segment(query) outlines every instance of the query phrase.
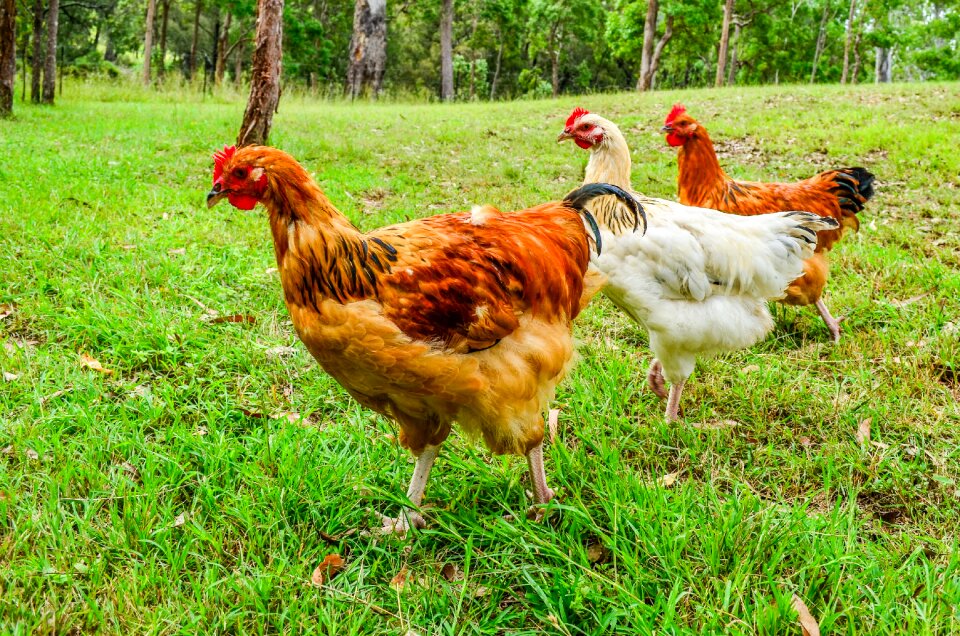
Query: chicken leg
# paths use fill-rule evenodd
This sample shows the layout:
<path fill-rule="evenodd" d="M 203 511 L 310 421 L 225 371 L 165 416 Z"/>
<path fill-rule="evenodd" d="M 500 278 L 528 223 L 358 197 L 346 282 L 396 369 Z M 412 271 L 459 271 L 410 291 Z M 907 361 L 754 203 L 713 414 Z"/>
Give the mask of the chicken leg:
<path fill-rule="evenodd" d="M 532 517 L 536 521 L 541 521 L 544 516 L 544 511 L 541 505 L 547 503 L 554 497 L 555 493 L 546 483 L 546 476 L 543 455 L 543 441 L 527 453 L 528 465 L 536 504 L 528 509 L 528 517 Z"/>
<path fill-rule="evenodd" d="M 835 319 L 822 299 L 818 299 L 816 302 L 816 307 L 820 315 L 828 327 L 832 337 L 832 341 L 835 343 L 839 342 L 841 330 L 840 329 L 840 323 L 843 319 Z"/>
<path fill-rule="evenodd" d="M 415 467 L 407 492 L 407 497 L 415 507 L 420 507 L 430 472 L 438 455 L 441 445 L 426 445 L 424 449 L 418 456 Z M 397 534 L 403 537 L 412 526 L 421 529 L 427 525 L 419 511 L 409 508 L 405 508 L 398 518 L 391 518 L 381 514 L 383 525 L 380 531 L 384 534 Z"/>
<path fill-rule="evenodd" d="M 669 423 L 676 421 L 677 418 L 680 411 L 680 399 L 686 380 L 686 378 L 676 383 L 673 383 L 670 388 L 668 402 L 666 410 L 666 421 Z"/>

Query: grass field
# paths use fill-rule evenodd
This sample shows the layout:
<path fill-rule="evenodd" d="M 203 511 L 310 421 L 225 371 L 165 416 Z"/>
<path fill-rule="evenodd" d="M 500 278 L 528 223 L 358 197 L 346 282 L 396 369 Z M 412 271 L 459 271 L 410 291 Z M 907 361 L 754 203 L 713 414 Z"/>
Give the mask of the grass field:
<path fill-rule="evenodd" d="M 751 350 L 701 363 L 688 386 L 685 421 L 666 426 L 659 401 L 645 387 L 646 335 L 601 298 L 578 321 L 582 360 L 560 389 L 561 432 L 547 448 L 548 479 L 560 495 L 544 525 L 525 520 L 525 461 L 490 457 L 479 445 L 454 435 L 441 454 L 425 499 L 429 528 L 406 540 L 368 535 L 379 511 L 397 513 L 412 466 L 389 422 L 360 407 L 315 364 L 295 337 L 283 302 L 264 214 L 205 206 L 214 149 L 234 140 L 244 102 L 70 85 L 54 109 L 17 105 L 17 118 L 0 124 L 0 440 L 0 632 L 12 634 L 322 633 L 327 634 L 560 634 L 801 633 L 791 597 L 800 596 L 827 634 L 960 634 L 960 182 L 960 84 L 756 89 L 628 94 L 488 105 L 353 105 L 285 98 L 270 140 L 311 168 L 333 201 L 363 229 L 488 202 L 513 209 L 560 197 L 579 182 L 587 153 L 553 142 L 571 108 L 579 104 L 619 122 L 633 148 L 635 188 L 652 196 L 675 196 L 676 157 L 657 132 L 670 105 L 681 98 L 711 132 L 730 172 L 745 179 L 798 179 L 830 167 L 863 164 L 878 175 L 878 192 L 861 217 L 863 229 L 835 249 L 828 305 L 846 318 L 843 340 L 834 347 L 815 311 L 776 307 L 776 332 Z M 347 567 L 323 587 L 311 585 L 311 572 L 329 554 L 341 554 Z"/>

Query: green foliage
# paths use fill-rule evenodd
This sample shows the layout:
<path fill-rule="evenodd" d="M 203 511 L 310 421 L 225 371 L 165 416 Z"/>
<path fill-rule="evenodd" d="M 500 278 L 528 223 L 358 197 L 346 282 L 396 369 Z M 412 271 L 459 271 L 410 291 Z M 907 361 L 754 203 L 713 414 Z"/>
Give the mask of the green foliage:
<path fill-rule="evenodd" d="M 800 595 L 826 634 L 953 634 L 960 605 L 960 409 L 960 224 L 958 84 L 787 87 L 596 95 L 586 98 L 492 104 L 355 104 L 285 95 L 271 138 L 305 163 L 334 202 L 363 229 L 487 203 L 509 210 L 561 197 L 581 180 L 586 152 L 554 140 L 576 104 L 619 121 L 633 149 L 635 188 L 652 196 L 675 196 L 676 157 L 657 132 L 670 105 L 681 100 L 710 129 L 729 173 L 745 179 L 795 180 L 831 167 L 863 164 L 878 175 L 877 193 L 862 214 L 860 232 L 843 239 L 831 253 L 830 308 L 846 318 L 842 342 L 834 346 L 815 311 L 776 306 L 776 331 L 754 348 L 703 362 L 688 386 L 682 423 L 663 424 L 663 405 L 646 388 L 647 336 L 604 298 L 591 303 L 575 324 L 581 358 L 559 389 L 560 431 L 546 449 L 548 478 L 560 495 L 543 525 L 527 521 L 523 459 L 491 457 L 474 442 L 452 434 L 433 472 L 424 503 L 429 528 L 406 541 L 364 534 L 379 522 L 374 512 L 397 513 L 412 465 L 391 424 L 359 406 L 315 363 L 296 338 L 283 300 L 264 212 L 205 207 L 214 150 L 232 139 L 245 106 L 243 96 L 68 79 L 56 109 L 26 104 L 0 128 L 0 372 L 0 536 L 0 632 L 15 634 L 547 634 L 800 634 L 790 597 Z M 322 588 L 311 585 L 311 572 L 331 552 L 346 558 L 346 570 Z M 253 315 L 255 322 L 212 324 L 208 312 Z M 82 353 L 98 359 L 111 376 L 81 366 Z M 869 418 L 871 438 L 859 443 L 855 433 Z M 389 583 L 405 567 L 409 576 L 401 590 Z"/>
<path fill-rule="evenodd" d="M 457 100 L 545 95 L 544 85 L 551 85 L 555 58 L 559 93 L 587 93 L 634 88 L 640 64 L 647 0 L 459 0 L 455 2 L 454 55 L 460 58 L 454 80 Z M 743 25 L 738 39 L 733 35 L 729 48 L 737 54 L 735 84 L 801 83 L 809 81 L 824 5 L 827 9 L 826 45 L 818 64 L 817 82 L 837 82 L 841 76 L 848 0 L 735 0 L 735 16 Z M 956 0 L 872 0 L 857 3 L 855 48 L 861 58 L 856 81 L 872 81 L 877 47 L 893 50 L 893 80 L 946 80 L 960 78 L 960 3 Z M 285 1 L 284 82 L 289 87 L 313 86 L 323 94 L 340 94 L 345 77 L 354 9 L 354 0 L 289 0 Z M 64 64 L 82 74 L 95 72 L 90 63 L 97 54 L 116 65 L 99 70 L 110 73 L 141 66 L 145 0 L 88 0 L 62 3 L 61 38 Z M 256 0 L 170 0 L 166 60 L 160 60 L 159 39 L 162 0 L 158 0 L 154 64 L 185 74 L 189 67 L 197 5 L 200 1 L 196 67 L 211 75 L 216 54 L 213 38 L 231 14 L 228 75 L 233 75 L 237 55 L 245 69 L 250 67 Z M 388 1 L 388 50 L 385 81 L 386 94 L 431 99 L 439 93 L 439 0 L 407 2 Z M 657 37 L 663 34 L 668 17 L 673 19 L 673 37 L 666 46 L 655 77 L 656 88 L 708 86 L 714 83 L 723 7 L 722 0 L 660 0 Z M 30 28 L 28 0 L 21 0 L 18 30 L 26 36 Z M 464 71 L 463 61 L 472 66 L 474 72 Z M 246 46 L 232 46 L 244 37 Z"/>

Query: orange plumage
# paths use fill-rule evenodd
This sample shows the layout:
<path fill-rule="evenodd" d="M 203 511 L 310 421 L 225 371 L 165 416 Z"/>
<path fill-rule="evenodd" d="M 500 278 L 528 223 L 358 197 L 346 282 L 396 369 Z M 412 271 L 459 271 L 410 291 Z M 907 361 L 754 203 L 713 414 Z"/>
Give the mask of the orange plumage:
<path fill-rule="evenodd" d="M 407 496 L 418 506 L 433 459 L 455 420 L 469 433 L 482 437 L 492 452 L 527 455 L 539 504 L 553 495 L 546 485 L 542 467 L 543 413 L 573 358 L 572 321 L 602 283 L 601 275 L 588 271 L 589 246 L 579 203 L 555 202 L 507 214 L 488 206 L 465 213 L 440 215 L 361 233 L 330 202 L 304 169 L 288 154 L 268 147 L 247 147 L 218 154 L 214 188 L 208 196 L 210 205 L 225 197 L 240 208 L 258 200 L 267 208 L 286 303 L 299 337 L 324 369 L 361 403 L 399 423 L 401 444 L 420 458 Z M 419 515 L 410 511 L 411 522 L 422 525 Z M 401 518 L 391 529 L 406 530 Z"/>
<path fill-rule="evenodd" d="M 663 128 L 668 144 L 678 147 L 678 180 L 679 200 L 683 204 L 710 208 L 741 215 L 752 215 L 783 211 L 801 210 L 832 218 L 840 224 L 839 229 L 819 231 L 816 253 L 805 262 L 804 274 L 789 287 L 783 303 L 793 305 L 816 304 L 835 341 L 839 339 L 839 322 L 832 317 L 821 298 L 828 276 L 829 267 L 826 254 L 847 230 L 859 228 L 858 214 L 873 194 L 874 175 L 860 167 L 831 170 L 795 183 L 772 183 L 738 181 L 729 177 L 720 165 L 707 130 L 686 112 L 684 106 L 676 105 L 667 117 Z"/>

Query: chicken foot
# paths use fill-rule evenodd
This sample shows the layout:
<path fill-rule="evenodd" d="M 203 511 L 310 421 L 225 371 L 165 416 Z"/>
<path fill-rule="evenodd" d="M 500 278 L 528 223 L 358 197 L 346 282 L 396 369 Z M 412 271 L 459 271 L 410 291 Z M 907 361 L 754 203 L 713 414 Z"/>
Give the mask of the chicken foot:
<path fill-rule="evenodd" d="M 648 370 L 647 378 L 648 384 L 652 391 L 661 399 L 665 399 L 668 397 L 665 387 L 665 380 L 662 371 L 662 364 L 659 359 L 654 358 Z"/>
<path fill-rule="evenodd" d="M 835 343 L 839 342 L 841 332 L 840 323 L 844 318 L 835 319 L 822 299 L 818 299 L 816 302 L 816 307 L 820 315 L 828 327 L 832 337 L 832 341 Z"/>
<path fill-rule="evenodd" d="M 427 445 L 417 458 L 413 474 L 407 492 L 407 497 L 415 507 L 420 507 L 430 472 L 438 455 L 441 445 Z M 393 533 L 403 536 L 413 527 L 421 529 L 427 526 L 423 517 L 418 511 L 411 508 L 405 508 L 400 516 L 393 518 L 381 515 L 383 524 L 381 531 L 384 535 Z"/>
<path fill-rule="evenodd" d="M 666 410 L 666 421 L 669 423 L 676 421 L 680 412 L 680 399 L 686 380 L 684 379 L 677 383 L 672 384 L 670 388 L 668 402 Z"/>
<path fill-rule="evenodd" d="M 534 497 L 536 504 L 528 509 L 528 516 L 538 522 L 542 520 L 545 514 L 542 505 L 548 503 L 555 495 L 555 491 L 547 486 L 543 454 L 543 441 L 527 453 L 528 464 L 533 490 Z"/>

